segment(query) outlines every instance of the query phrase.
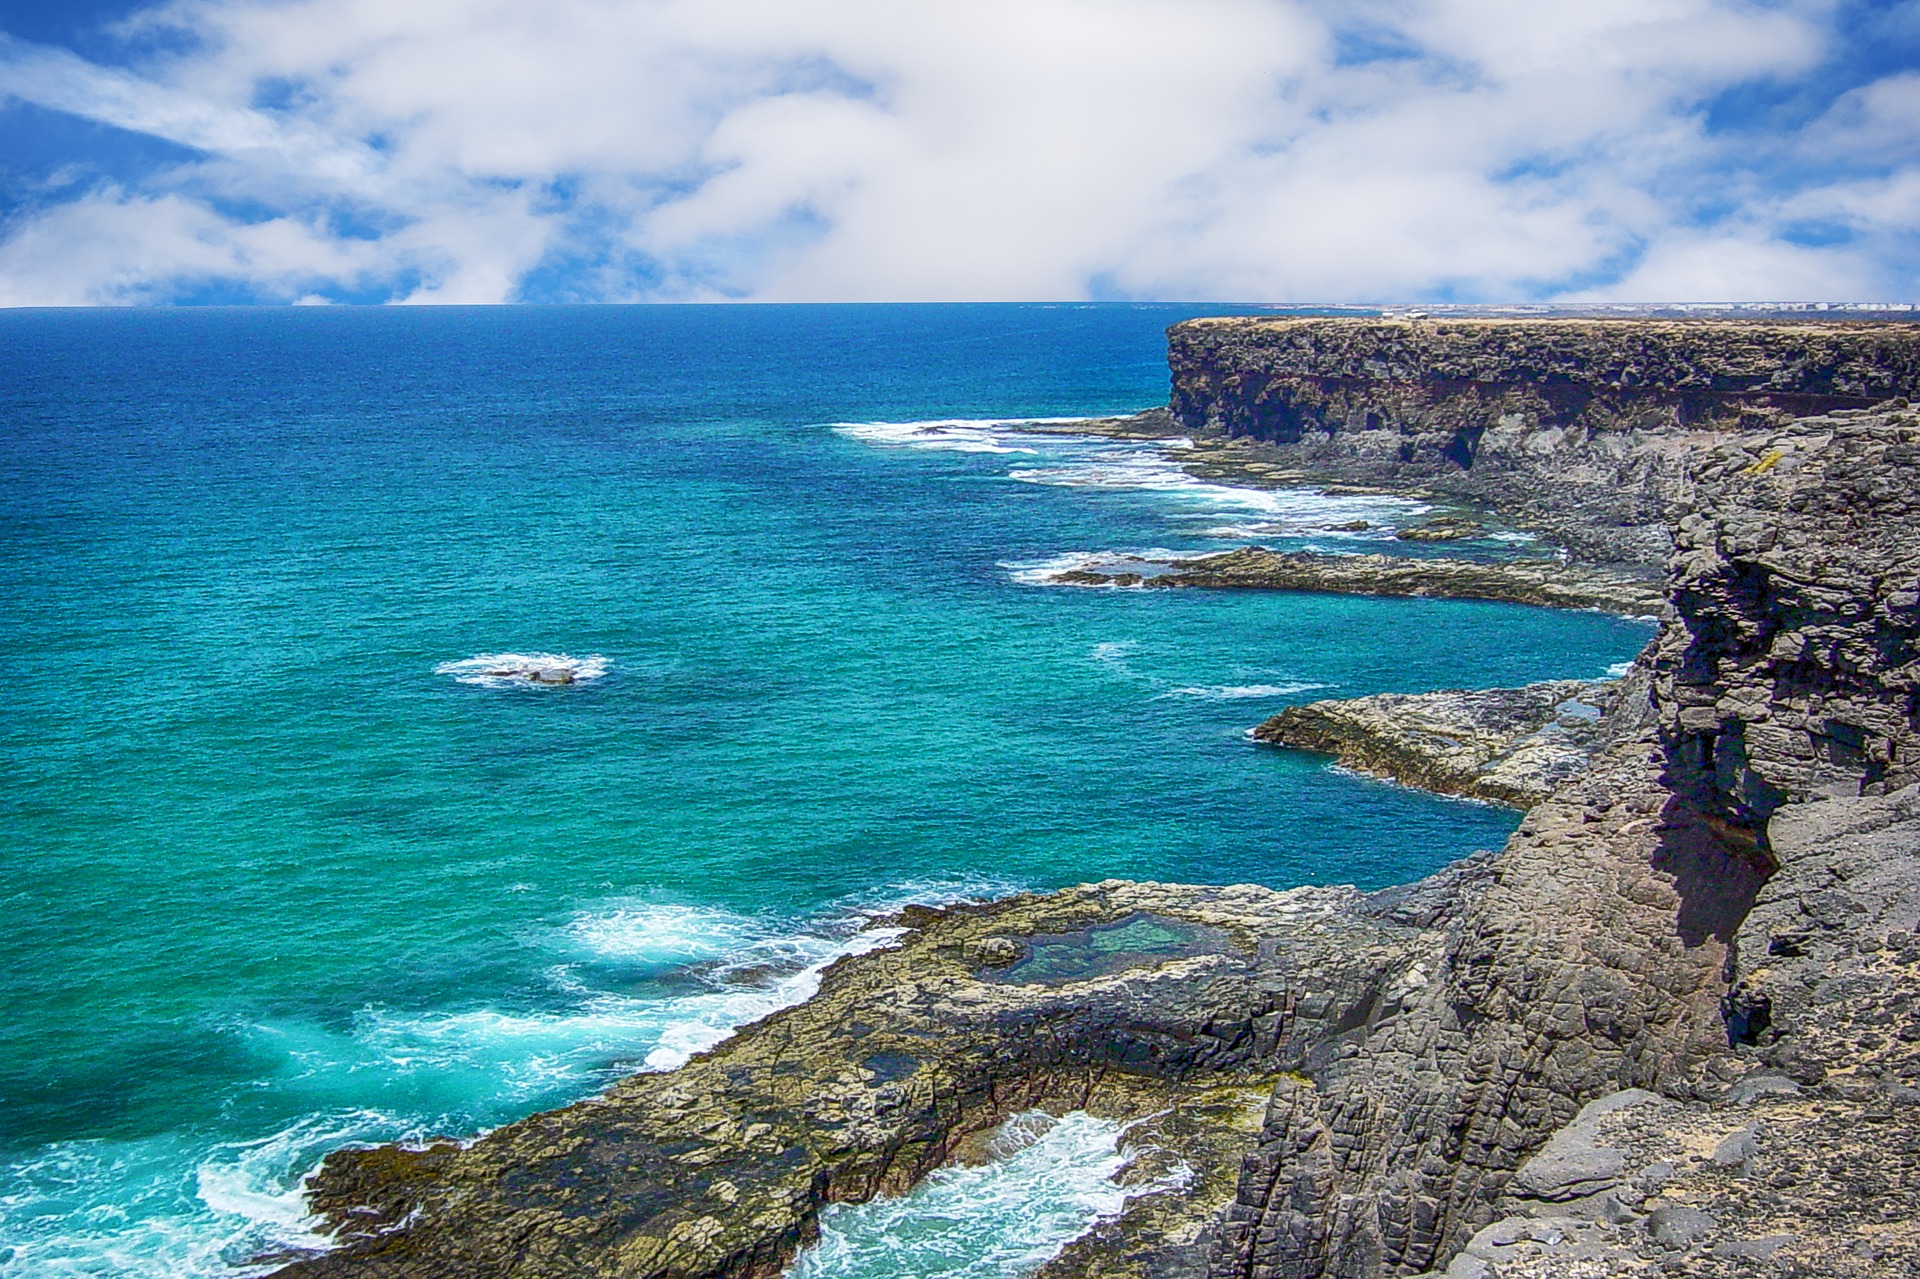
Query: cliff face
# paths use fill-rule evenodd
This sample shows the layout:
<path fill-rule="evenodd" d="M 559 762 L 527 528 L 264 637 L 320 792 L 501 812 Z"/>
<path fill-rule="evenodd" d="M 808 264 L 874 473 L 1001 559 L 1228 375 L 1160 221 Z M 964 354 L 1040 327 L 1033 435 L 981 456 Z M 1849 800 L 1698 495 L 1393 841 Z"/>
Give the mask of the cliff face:
<path fill-rule="evenodd" d="M 1173 414 L 1180 428 L 1196 436 L 1227 435 L 1268 441 L 1282 464 L 1328 479 L 1425 490 L 1478 502 L 1541 528 L 1583 557 L 1653 563 L 1664 557 L 1687 459 L 1722 433 L 1777 425 L 1793 417 L 1870 405 L 1920 389 L 1920 330 L 1910 326 L 1572 320 L 1452 320 L 1198 319 L 1169 332 Z"/>
<path fill-rule="evenodd" d="M 1559 1275 L 1577 1258 L 1528 1244 L 1525 1224 L 1547 1209 L 1610 1236 L 1583 1241 L 1595 1274 L 1626 1275 L 1686 1259 L 1687 1273 L 1726 1273 L 1756 1235 L 1792 1232 L 1775 1250 L 1823 1275 L 1898 1275 L 1916 1253 L 1877 1232 L 1920 1213 L 1920 1015 L 1914 969 L 1920 950 L 1920 790 L 1915 781 L 1915 593 L 1920 586 L 1920 508 L 1913 487 L 1920 414 L 1886 411 L 1825 416 L 1706 452 L 1689 471 L 1668 619 L 1636 678 L 1651 686 L 1651 727 L 1532 811 L 1480 890 L 1469 892 L 1430 990 L 1309 1080 L 1279 1088 L 1256 1153 L 1248 1162 L 1209 1274 L 1216 1277 L 1375 1276 L 1436 1267 L 1471 1242 L 1461 1274 Z M 1612 1174 L 1543 1198 L 1514 1175 L 1589 1100 L 1630 1087 L 1656 1090 L 1685 1104 L 1611 1148 Z M 1746 1153 L 1703 1173 L 1672 1153 L 1744 1125 Z M 1753 1111 L 1771 1078 L 1819 1098 Z M 1681 1169 L 1628 1184 L 1636 1156 L 1646 1171 L 1674 1156 Z M 1660 1233 L 1671 1209 L 1698 1214 L 1687 1231 Z M 1480 1229 L 1509 1212 L 1504 1244 Z"/>
<path fill-rule="evenodd" d="M 1696 465 L 1690 513 L 1678 522 L 1671 595 L 1676 621 L 1662 634 L 1655 662 L 1664 741 L 1675 787 L 1744 838 L 1762 841 L 1769 816 L 1783 804 L 1822 795 L 1883 794 L 1920 780 L 1920 444 L 1916 413 L 1842 413 L 1722 444 Z"/>

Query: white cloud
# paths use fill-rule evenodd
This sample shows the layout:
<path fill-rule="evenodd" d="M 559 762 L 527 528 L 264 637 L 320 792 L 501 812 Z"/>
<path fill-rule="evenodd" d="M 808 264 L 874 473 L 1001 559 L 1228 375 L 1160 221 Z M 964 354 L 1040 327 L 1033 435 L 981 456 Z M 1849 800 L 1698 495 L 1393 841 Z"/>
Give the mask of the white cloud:
<path fill-rule="evenodd" d="M 371 244 L 336 238 L 310 224 L 282 216 L 240 226 L 181 196 L 142 197 L 108 189 L 57 207 L 25 223 L 0 246 L 0 305 L 87 305 L 167 301 L 172 289 L 219 281 L 246 280 L 269 297 L 289 299 L 321 283 L 358 280 L 374 269 L 378 260 Z"/>
<path fill-rule="evenodd" d="M 1915 142 L 1914 77 L 1894 75 L 1843 100 L 1800 135 L 1755 141 L 1708 130 L 1704 104 L 1734 84 L 1807 75 L 1832 40 L 1825 1 L 1589 0 L 971 0 L 415 0 L 178 0 L 135 24 L 184 30 L 190 51 L 116 70 L 15 41 L 0 45 L 0 92 L 197 149 L 206 158 L 16 215 L 0 252 L 0 294 L 15 301 L 159 298 L 221 278 L 277 298 L 382 289 L 397 300 L 496 301 L 522 296 L 531 273 L 569 296 L 869 299 L 1073 299 L 1102 289 L 1142 296 L 1265 300 L 1535 297 L 1574 290 L 1662 297 L 1839 296 L 1910 287 L 1912 246 L 1897 227 Z M 1755 166 L 1799 151 L 1880 165 L 1782 189 Z M 1794 226 L 1815 215 L 1847 222 L 1858 238 L 1821 247 L 1793 241 Z"/>

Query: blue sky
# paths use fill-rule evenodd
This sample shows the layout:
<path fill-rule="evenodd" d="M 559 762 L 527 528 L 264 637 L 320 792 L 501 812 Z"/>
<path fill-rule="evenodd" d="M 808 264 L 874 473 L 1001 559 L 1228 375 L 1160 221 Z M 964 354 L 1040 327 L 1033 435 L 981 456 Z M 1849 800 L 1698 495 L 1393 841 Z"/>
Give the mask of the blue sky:
<path fill-rule="evenodd" d="M 168 0 L 0 0 L 0 304 L 777 300 L 1007 300 L 1101 298 L 1269 301 L 1913 301 L 1920 292 L 1920 0 L 968 0 Z"/>

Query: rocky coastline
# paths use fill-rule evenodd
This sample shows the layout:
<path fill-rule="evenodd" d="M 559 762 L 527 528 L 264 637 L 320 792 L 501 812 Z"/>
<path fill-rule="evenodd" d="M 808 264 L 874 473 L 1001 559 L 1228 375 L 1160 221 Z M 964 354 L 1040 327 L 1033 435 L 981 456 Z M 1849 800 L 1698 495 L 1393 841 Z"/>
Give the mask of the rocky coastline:
<path fill-rule="evenodd" d="M 1573 565 L 1554 560 L 1485 561 L 1449 558 L 1274 551 L 1261 547 L 1243 547 L 1226 553 L 1181 559 L 1139 560 L 1140 568 L 1063 570 L 1045 579 L 1055 585 L 1167 588 L 1283 590 L 1383 596 L 1475 599 L 1564 608 L 1588 608 L 1637 616 L 1654 616 L 1663 604 L 1661 583 L 1611 566 Z"/>
<path fill-rule="evenodd" d="M 1384 694 L 1352 699 L 1324 700 L 1287 708 L 1252 730 L 1253 739 L 1266 744 L 1332 754 L 1342 766 L 1415 788 L 1527 809 L 1545 800 L 1562 785 L 1587 772 L 1596 754 L 1613 738 L 1632 729 L 1630 722 L 1646 691 L 1643 679 L 1624 686 L 1622 681 L 1548 681 L 1513 689 L 1451 690 L 1425 694 Z"/>
<path fill-rule="evenodd" d="M 1340 484 L 1456 499 L 1487 508 L 1593 562 L 1659 565 L 1671 547 L 1670 529 L 1686 504 L 1687 462 L 1731 433 L 1766 431 L 1801 415 L 1870 407 L 1920 386 L 1920 326 L 1904 324 L 1552 319 L 1244 319 L 1196 319 L 1169 332 L 1173 425 L 1202 449 L 1187 461 L 1229 471 L 1255 462 L 1288 482 Z"/>
<path fill-rule="evenodd" d="M 1357 1279 L 1443 1272 L 1454 1279 L 1691 1275 L 1909 1276 L 1920 1253 L 1920 485 L 1920 414 L 1886 398 L 1914 393 L 1920 332 L 1903 326 L 1329 320 L 1200 322 L 1173 330 L 1174 423 L 1194 435 L 1248 434 L 1283 457 L 1361 482 L 1451 492 L 1562 531 L 1586 559 L 1615 567 L 1666 561 L 1661 633 L 1621 682 L 1317 704 L 1270 720 L 1269 740 L 1327 750 L 1415 784 L 1489 787 L 1529 810 L 1508 846 L 1401 889 L 1202 887 L 1118 882 L 897 917 L 898 943 L 829 968 L 816 999 L 763 1020 L 673 1073 L 635 1076 L 594 1098 L 463 1143 L 342 1151 L 326 1160 L 311 1193 L 337 1247 L 283 1267 L 280 1276 L 774 1276 L 813 1235 L 822 1206 L 900 1191 L 1031 1106 L 1141 1120 L 1140 1155 L 1189 1168 L 1188 1190 L 1147 1194 L 1043 1268 L 1044 1279 Z"/>

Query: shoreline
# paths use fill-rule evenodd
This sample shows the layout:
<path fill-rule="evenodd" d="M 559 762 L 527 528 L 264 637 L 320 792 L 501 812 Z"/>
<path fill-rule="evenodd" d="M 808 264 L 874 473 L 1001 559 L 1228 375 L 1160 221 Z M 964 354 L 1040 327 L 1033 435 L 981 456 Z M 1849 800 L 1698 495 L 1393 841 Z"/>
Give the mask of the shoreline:
<path fill-rule="evenodd" d="M 1747 1260 L 1780 1260 L 1834 1275 L 1891 1276 L 1920 1249 L 1920 1188 L 1900 1171 L 1903 1148 L 1920 1148 L 1920 857 L 1920 742 L 1898 712 L 1920 659 L 1920 504 L 1900 481 L 1920 462 L 1920 417 L 1896 405 L 1727 432 L 1683 460 L 1689 508 L 1668 526 L 1678 543 L 1660 636 L 1619 687 L 1633 711 L 1590 742 L 1589 764 L 1537 798 L 1507 848 L 1398 889 L 1245 889 L 1112 882 L 981 905 L 901 912 L 901 945 L 830 966 L 814 999 L 757 1022 L 676 1072 L 632 1077 L 599 1097 L 506 1127 L 455 1151 L 348 1151 L 329 1158 L 315 1189 L 342 1227 L 341 1247 L 281 1270 L 285 1277 L 455 1275 L 621 1273 L 773 1277 L 809 1238 L 822 1205 L 899 1192 L 1013 1109 L 1040 1103 L 1140 1119 L 1224 1089 L 1263 1101 L 1255 1133 L 1247 1100 L 1166 1139 L 1211 1187 L 1187 1202 L 1147 1195 L 1041 1268 L 1043 1277 L 1294 1274 L 1360 1279 L 1396 1272 L 1543 1279 L 1589 1261 L 1607 1275 L 1739 1274 Z M 1336 345 L 1374 322 L 1312 321 Z M 1837 870 L 1853 907 L 1825 923 Z M 1847 663 L 1807 663 L 1820 645 L 1844 647 Z M 1835 502 L 1863 523 L 1839 528 L 1823 511 Z M 1844 992 L 1819 1002 L 1806 992 L 1842 977 Z M 1818 1178 L 1839 1159 L 1863 1177 Z"/>

